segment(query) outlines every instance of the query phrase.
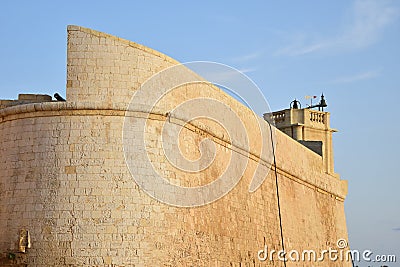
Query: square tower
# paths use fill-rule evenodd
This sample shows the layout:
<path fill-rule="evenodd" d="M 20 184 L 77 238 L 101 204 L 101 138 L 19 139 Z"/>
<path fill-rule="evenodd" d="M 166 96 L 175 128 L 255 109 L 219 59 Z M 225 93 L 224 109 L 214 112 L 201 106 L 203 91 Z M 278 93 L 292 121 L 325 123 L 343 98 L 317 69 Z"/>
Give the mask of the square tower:
<path fill-rule="evenodd" d="M 294 107 L 287 109 L 274 112 L 272 114 L 272 119 L 277 128 L 297 141 L 321 156 L 322 158 L 326 173 L 334 175 L 334 162 L 333 157 L 332 134 L 338 130 L 330 128 L 330 113 L 328 112 L 314 110 L 309 107 L 307 108 L 296 108 L 295 104 Z M 264 119 L 269 119 L 266 117 L 271 116 L 271 114 L 264 114 Z"/>

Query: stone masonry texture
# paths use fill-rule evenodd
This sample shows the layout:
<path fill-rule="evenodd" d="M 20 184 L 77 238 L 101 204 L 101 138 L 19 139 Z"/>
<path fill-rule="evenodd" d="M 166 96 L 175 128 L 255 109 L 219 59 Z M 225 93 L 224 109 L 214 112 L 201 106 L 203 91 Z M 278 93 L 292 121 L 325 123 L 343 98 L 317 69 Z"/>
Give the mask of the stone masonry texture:
<path fill-rule="evenodd" d="M 249 140 L 248 163 L 242 178 L 233 190 L 217 201 L 203 206 L 190 208 L 174 207 L 153 199 L 136 184 L 131 175 L 146 175 L 148 170 L 139 168 L 130 173 L 125 160 L 123 148 L 123 127 L 127 107 L 135 91 L 152 75 L 178 62 L 156 51 L 129 41 L 78 26 L 68 26 L 66 102 L 45 102 L 3 107 L 0 113 L 0 266 L 283 266 L 283 262 L 276 259 L 261 262 L 256 253 L 267 245 L 269 249 L 281 250 L 281 239 L 274 172 L 270 170 L 262 185 L 255 192 L 249 193 L 248 188 L 256 167 L 260 161 L 260 136 L 255 130 L 258 121 L 252 118 L 248 109 L 215 87 L 206 84 L 181 86 L 164 100 L 157 109 L 146 117 L 137 110 L 132 120 L 146 120 L 146 143 L 155 166 L 168 179 L 180 185 L 191 186 L 207 183 L 222 172 L 226 166 L 226 158 L 234 152 L 227 138 L 219 136 L 222 128 L 210 121 L 188 124 L 180 134 L 179 140 L 187 155 L 197 158 L 198 144 L 205 136 L 214 141 L 218 155 L 210 167 L 200 174 L 181 173 L 169 165 L 162 153 L 161 127 L 166 123 L 177 123 L 166 114 L 171 107 L 183 101 L 202 96 L 211 97 L 224 102 L 244 118 L 246 131 Z M 338 239 L 347 239 L 344 202 L 347 192 L 347 183 L 336 174 L 325 172 L 323 158 L 276 129 L 276 157 L 284 243 L 287 250 L 310 250 L 321 251 L 335 246 Z M 351 266 L 351 262 L 332 262 L 327 258 L 321 262 L 288 262 L 286 266 Z M 31 246 L 25 253 L 19 253 L 19 237 L 21 229 L 29 231 Z"/>

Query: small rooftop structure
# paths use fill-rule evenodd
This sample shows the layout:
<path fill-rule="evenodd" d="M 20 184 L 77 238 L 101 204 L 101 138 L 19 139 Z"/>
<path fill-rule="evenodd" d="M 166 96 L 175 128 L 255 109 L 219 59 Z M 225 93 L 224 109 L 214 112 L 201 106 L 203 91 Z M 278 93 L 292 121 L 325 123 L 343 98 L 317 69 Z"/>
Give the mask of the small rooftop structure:
<path fill-rule="evenodd" d="M 17 100 L 0 100 L 0 109 L 2 109 L 11 106 L 26 104 L 35 103 L 47 102 L 51 102 L 53 101 L 51 96 L 50 95 L 40 94 L 19 94 Z"/>
<path fill-rule="evenodd" d="M 311 107 L 303 108 L 298 108 L 298 105 L 291 105 L 290 108 L 274 112 L 272 114 L 272 118 L 268 118 L 272 113 L 268 113 L 264 114 L 264 119 L 268 120 L 272 119 L 278 129 L 299 142 L 322 157 L 326 172 L 330 174 L 334 174 L 333 148 L 332 145 L 332 133 L 337 132 L 337 130 L 330 127 L 330 112 L 313 110 Z M 326 108 L 326 101 L 322 98 L 324 102 Z M 313 106 L 318 108 L 318 105 Z"/>

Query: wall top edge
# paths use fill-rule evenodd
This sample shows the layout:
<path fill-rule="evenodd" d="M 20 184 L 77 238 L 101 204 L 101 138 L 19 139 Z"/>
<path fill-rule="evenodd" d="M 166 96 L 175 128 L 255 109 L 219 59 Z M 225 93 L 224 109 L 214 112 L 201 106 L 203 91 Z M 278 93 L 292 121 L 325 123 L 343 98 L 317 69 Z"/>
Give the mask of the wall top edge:
<path fill-rule="evenodd" d="M 41 111 L 52 111 L 75 110 L 107 110 L 122 111 L 124 112 L 129 111 L 126 104 L 122 103 L 113 103 L 110 105 L 104 103 L 94 102 L 78 102 L 62 101 L 58 102 L 54 101 L 53 102 L 49 102 L 29 103 L 6 107 L 0 110 L 0 119 L 8 116 L 13 115 L 24 113 L 31 113 Z M 136 109 L 131 111 L 149 110 L 149 107 L 135 107 Z M 156 112 L 160 111 L 155 108 L 152 109 Z"/>
<path fill-rule="evenodd" d="M 146 52 L 154 55 L 174 64 L 181 64 L 181 63 L 174 59 L 160 52 L 153 49 L 137 43 L 109 34 L 80 26 L 74 25 L 68 25 L 67 28 L 67 32 L 74 31 L 78 31 L 93 35 L 94 36 L 101 38 L 105 38 L 114 40 L 119 42 L 137 49 L 139 49 Z"/>

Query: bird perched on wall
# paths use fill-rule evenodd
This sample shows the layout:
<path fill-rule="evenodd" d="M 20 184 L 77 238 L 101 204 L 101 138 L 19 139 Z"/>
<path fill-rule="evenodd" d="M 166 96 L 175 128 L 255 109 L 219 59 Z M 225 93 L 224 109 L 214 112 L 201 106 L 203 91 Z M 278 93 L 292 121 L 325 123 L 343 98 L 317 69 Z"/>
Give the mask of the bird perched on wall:
<path fill-rule="evenodd" d="M 54 97 L 57 101 L 61 101 L 65 102 L 66 100 L 57 93 L 56 94 L 55 92 Z"/>

